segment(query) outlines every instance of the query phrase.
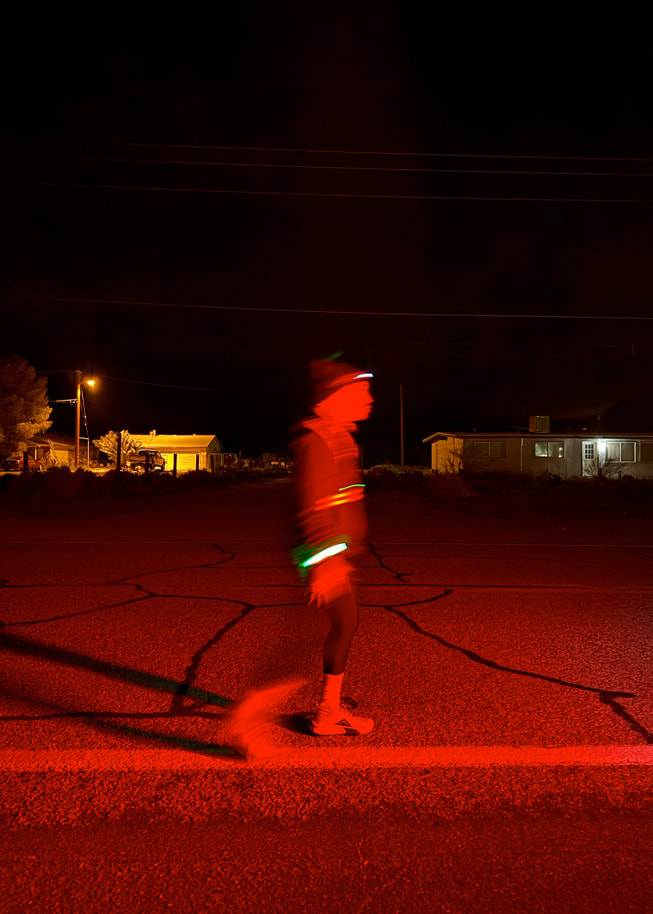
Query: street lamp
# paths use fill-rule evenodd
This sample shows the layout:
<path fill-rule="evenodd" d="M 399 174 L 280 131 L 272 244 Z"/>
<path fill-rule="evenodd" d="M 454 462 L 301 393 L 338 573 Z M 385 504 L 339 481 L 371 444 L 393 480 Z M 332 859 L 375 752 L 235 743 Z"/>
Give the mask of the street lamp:
<path fill-rule="evenodd" d="M 96 384 L 93 378 L 83 379 L 81 371 L 77 369 L 76 374 L 76 398 L 75 402 L 76 410 L 75 433 L 75 456 L 74 467 L 76 471 L 79 467 L 80 459 L 80 412 L 81 390 L 82 384 L 92 387 Z"/>

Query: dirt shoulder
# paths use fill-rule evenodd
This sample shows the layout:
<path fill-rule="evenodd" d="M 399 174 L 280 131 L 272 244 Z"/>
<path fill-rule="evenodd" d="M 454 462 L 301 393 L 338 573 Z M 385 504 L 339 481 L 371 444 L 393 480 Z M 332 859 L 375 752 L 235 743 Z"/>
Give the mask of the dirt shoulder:
<path fill-rule="evenodd" d="M 511 542 L 641 544 L 652 542 L 651 524 L 653 509 L 644 487 L 585 485 L 585 480 L 560 484 L 523 480 L 514 486 L 506 478 L 466 480 L 461 478 L 427 477 L 427 484 L 408 485 L 404 479 L 397 488 L 368 484 L 366 501 L 370 524 L 369 537 L 372 542 Z M 18 499 L 0 491 L 0 541 L 27 540 L 78 540 L 82 538 L 128 540 L 268 540 L 292 542 L 292 479 L 282 478 L 235 484 L 187 486 L 179 490 L 138 491 L 79 497 L 58 493 L 48 498 L 41 488 Z"/>

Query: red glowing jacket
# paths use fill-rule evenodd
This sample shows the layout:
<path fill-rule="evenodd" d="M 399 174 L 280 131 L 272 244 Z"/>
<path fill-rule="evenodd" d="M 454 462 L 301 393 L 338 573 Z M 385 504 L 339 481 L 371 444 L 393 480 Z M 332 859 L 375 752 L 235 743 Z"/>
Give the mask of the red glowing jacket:
<path fill-rule="evenodd" d="M 294 482 L 296 506 L 296 522 L 299 544 L 292 552 L 301 574 L 310 570 L 310 566 L 319 562 L 325 550 L 346 546 L 346 555 L 363 552 L 367 534 L 367 520 L 363 502 L 364 486 L 360 464 L 359 449 L 351 433 L 354 427 L 311 416 L 295 428 L 291 448 L 295 467 Z"/>

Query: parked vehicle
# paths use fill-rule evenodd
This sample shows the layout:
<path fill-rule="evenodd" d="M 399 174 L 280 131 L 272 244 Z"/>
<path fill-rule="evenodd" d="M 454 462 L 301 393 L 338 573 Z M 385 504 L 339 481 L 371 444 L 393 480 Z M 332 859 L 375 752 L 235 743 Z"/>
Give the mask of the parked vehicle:
<path fill-rule="evenodd" d="M 17 472 L 23 470 L 24 462 L 22 456 L 10 456 L 12 457 L 7 457 L 0 461 L 0 468 L 6 471 Z M 44 469 L 42 461 L 28 456 L 28 472 L 40 472 Z"/>
<path fill-rule="evenodd" d="M 136 472 L 159 472 L 165 470 L 165 461 L 160 452 L 152 449 L 139 449 L 138 453 L 130 455 L 127 459 L 127 467 Z"/>

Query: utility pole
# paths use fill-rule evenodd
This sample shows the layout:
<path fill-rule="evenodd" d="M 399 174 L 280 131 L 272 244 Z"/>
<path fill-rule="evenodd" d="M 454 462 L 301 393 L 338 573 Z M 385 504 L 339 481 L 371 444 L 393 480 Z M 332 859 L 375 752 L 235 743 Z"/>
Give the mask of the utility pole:
<path fill-rule="evenodd" d="M 76 471 L 79 467 L 80 461 L 80 428 L 81 406 L 81 386 L 84 383 L 91 387 L 95 386 L 95 381 L 91 378 L 83 379 L 81 370 L 76 370 L 75 374 L 76 386 L 76 397 L 74 402 L 76 410 L 75 425 L 75 452 L 74 467 Z M 90 452 L 90 443 L 89 445 L 89 454 Z M 88 435 L 88 427 L 87 429 L 87 437 Z"/>
<path fill-rule="evenodd" d="M 405 462 L 404 445 L 404 413 L 403 390 L 403 384 L 400 384 L 400 464 L 403 468 Z"/>
<path fill-rule="evenodd" d="M 75 450 L 74 467 L 76 471 L 79 468 L 80 460 L 80 404 L 82 377 L 80 370 L 76 370 L 75 374 L 76 382 L 76 402 L 75 406 L 76 410 L 75 423 Z"/>

